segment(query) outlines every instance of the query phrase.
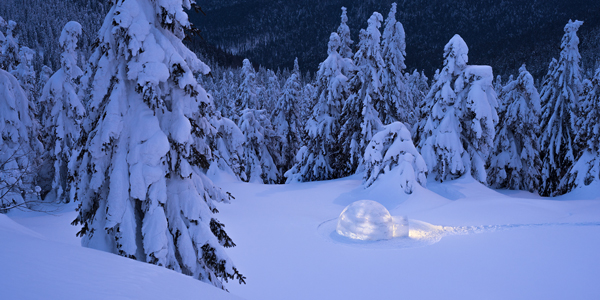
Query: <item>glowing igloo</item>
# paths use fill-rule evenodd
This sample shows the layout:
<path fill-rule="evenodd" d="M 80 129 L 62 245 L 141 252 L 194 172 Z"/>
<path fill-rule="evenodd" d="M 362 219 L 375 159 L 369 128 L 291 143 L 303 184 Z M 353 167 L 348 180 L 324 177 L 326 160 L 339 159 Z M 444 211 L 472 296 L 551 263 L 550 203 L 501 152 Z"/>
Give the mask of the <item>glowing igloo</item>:
<path fill-rule="evenodd" d="M 392 217 L 388 210 L 384 206 L 377 202 L 370 200 L 361 200 L 353 203 L 346 207 L 339 216 L 336 230 L 338 234 L 352 239 L 365 240 L 383 240 L 401 236 L 408 236 L 408 220 L 404 217 Z"/>

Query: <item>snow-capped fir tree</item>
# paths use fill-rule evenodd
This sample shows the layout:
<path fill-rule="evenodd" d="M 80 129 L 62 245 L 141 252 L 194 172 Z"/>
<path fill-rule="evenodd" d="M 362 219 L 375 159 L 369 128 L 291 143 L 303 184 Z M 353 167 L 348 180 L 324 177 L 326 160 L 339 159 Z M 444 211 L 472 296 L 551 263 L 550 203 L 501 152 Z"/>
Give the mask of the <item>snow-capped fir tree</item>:
<path fill-rule="evenodd" d="M 304 128 L 306 124 L 312 113 L 312 110 L 316 103 L 315 101 L 316 99 L 314 96 L 315 91 L 315 87 L 312 83 L 308 83 L 303 87 L 300 100 L 300 120 L 301 126 L 299 130 L 300 132 Z"/>
<path fill-rule="evenodd" d="M 83 225 L 79 233 L 84 246 L 102 250 L 165 267 L 223 288 L 223 282 L 234 278 L 243 283 L 244 278 L 231 262 L 223 248 L 235 246 L 216 217 L 215 202 L 229 202 L 229 195 L 213 184 L 204 173 L 213 160 L 206 137 L 217 135 L 217 130 L 209 123 L 207 111 L 212 105 L 205 91 L 196 81 L 194 73 L 208 74 L 210 69 L 182 43 L 185 33 L 191 26 L 185 11 L 191 9 L 195 1 L 165 0 L 122 0 L 113 2 L 98 36 L 98 43 L 82 79 L 89 116 L 84 122 L 83 149 L 75 149 L 74 156 L 77 160 L 73 167 L 74 186 L 71 190 L 71 198 L 80 202 L 77 219 L 73 223 Z"/>
<path fill-rule="evenodd" d="M 341 57 L 345 58 L 352 59 L 354 54 L 352 48 L 353 41 L 351 37 L 350 30 L 347 24 L 348 20 L 347 13 L 347 8 L 342 6 L 341 22 L 337 30 L 337 33 L 340 39 L 340 46 L 339 53 Z"/>
<path fill-rule="evenodd" d="M 232 104 L 234 103 L 235 93 L 237 85 L 236 84 L 234 75 L 232 71 L 229 71 L 224 73 L 220 82 L 219 83 L 219 90 L 215 96 L 215 103 L 216 109 L 220 112 L 222 116 L 227 118 L 232 117 L 233 109 Z"/>
<path fill-rule="evenodd" d="M 82 70 L 77 65 L 77 42 L 82 33 L 82 28 L 79 23 L 72 21 L 67 23 L 63 29 L 58 43 L 63 51 L 61 55 L 61 68 L 52 76 L 44 87 L 40 99 L 42 127 L 41 134 L 45 149 L 44 162 L 45 168 L 43 173 L 47 173 L 49 178 L 46 182 L 40 184 L 43 194 L 50 192 L 49 197 L 58 201 L 69 202 L 68 167 L 71 154 L 81 135 L 82 120 L 85 114 L 85 109 L 78 95 L 79 87 L 77 83 L 83 74 Z"/>
<path fill-rule="evenodd" d="M 397 21 L 395 17 L 396 11 L 396 3 L 393 3 L 388 17 L 385 21 L 385 27 L 382 37 L 382 56 L 385 67 L 382 73 L 382 91 L 383 99 L 376 108 L 379 113 L 379 117 L 384 124 L 389 124 L 396 121 L 404 122 L 410 129 L 415 122 L 415 106 L 408 87 L 404 73 L 406 68 L 405 61 L 406 52 L 405 35 L 404 29 L 401 23 Z"/>
<path fill-rule="evenodd" d="M 384 68 L 384 62 L 381 55 L 380 39 L 381 35 L 379 31 L 383 17 L 376 12 L 369 18 L 367 29 L 360 32 L 359 48 L 354 57 L 355 68 L 349 77 L 349 85 L 350 95 L 344 105 L 341 120 L 341 129 L 339 140 L 341 152 L 337 154 L 338 159 L 336 166 L 343 176 L 354 174 L 362 163 L 365 148 L 373 136 L 382 129 L 383 125 L 375 108 L 380 106 L 383 100 L 381 79 Z"/>
<path fill-rule="evenodd" d="M 415 128 L 419 125 L 418 122 L 425 118 L 426 113 L 427 109 L 425 107 L 424 100 L 429 90 L 428 78 L 425 76 L 424 72 L 419 73 L 417 70 L 414 70 L 412 74 L 406 74 L 408 89 L 412 97 L 412 101 L 414 105 L 415 109 L 415 123 L 412 128 L 409 128 L 413 134 L 413 138 L 417 134 Z"/>
<path fill-rule="evenodd" d="M 365 151 L 364 157 L 365 169 L 364 179 L 365 187 L 369 187 L 381 176 L 387 176 L 393 172 L 396 177 L 394 179 L 407 194 L 411 194 L 415 186 L 419 184 L 425 187 L 427 179 L 426 180 L 427 167 L 425 162 L 414 146 L 410 132 L 406 126 L 400 122 L 395 122 L 386 126 L 372 138 Z"/>
<path fill-rule="evenodd" d="M 339 120 L 344 101 L 348 94 L 347 78 L 344 74 L 353 66 L 351 60 L 340 56 L 338 52 L 340 41 L 338 34 L 334 32 L 330 37 L 328 45 L 328 58 L 320 64 L 316 77 L 314 97 L 314 107 L 311 115 L 304 128 L 304 140 L 306 144 L 297 152 L 295 165 L 285 175 L 287 183 L 312 181 L 332 179 L 339 176 L 338 170 L 334 169 L 334 156 L 337 151 L 339 127 Z"/>
<path fill-rule="evenodd" d="M 36 185 L 36 178 L 43 148 L 38 139 L 39 134 L 38 129 L 39 125 L 32 112 L 30 102 L 16 78 L 4 70 L 0 70 L 0 133 L 2 137 L 0 141 L 0 212 L 5 212 L 11 208 L 27 206 L 33 201 L 39 200 L 39 189 Z"/>
<path fill-rule="evenodd" d="M 267 70 L 267 80 L 266 85 L 264 89 L 264 96 L 259 103 L 261 107 L 260 109 L 272 110 L 277 103 L 281 95 L 281 88 L 279 80 L 276 73 L 271 70 Z"/>
<path fill-rule="evenodd" d="M 10 71 L 14 70 L 19 63 L 20 60 L 19 55 L 19 45 L 17 37 L 14 36 L 17 23 L 11 20 L 9 20 L 7 24 L 7 30 L 4 43 L 0 52 L 0 68 L 10 72 Z"/>
<path fill-rule="evenodd" d="M 37 78 L 36 83 L 34 90 L 35 94 L 34 99 L 39 99 L 41 96 L 44 87 L 54 72 L 49 66 L 43 65 L 39 73 Z"/>
<path fill-rule="evenodd" d="M 210 120 L 211 124 L 217 129 L 217 134 L 207 137 L 211 148 L 213 157 L 210 168 L 214 176 L 219 174 L 213 172 L 217 170 L 222 170 L 235 177 L 242 180 L 247 181 L 245 173 L 242 169 L 243 153 L 244 153 L 243 144 L 245 142 L 245 138 L 239 127 L 231 120 L 220 115 L 220 113 L 215 112 Z"/>
<path fill-rule="evenodd" d="M 580 55 L 578 49 L 579 39 L 576 33 L 583 22 L 570 20 L 564 29 L 565 33 L 562 39 L 560 56 L 556 64 L 552 63 L 540 93 L 542 106 L 540 152 L 542 163 L 542 177 L 540 189 L 540 196 L 552 196 L 566 193 L 568 189 L 560 188 L 560 183 L 568 173 L 578 156 L 578 150 L 574 146 L 574 141 L 577 130 L 576 120 L 579 101 L 579 96 L 582 91 L 582 82 L 580 60 Z"/>
<path fill-rule="evenodd" d="M 242 111 L 246 109 L 255 108 L 256 106 L 256 99 L 258 94 L 258 90 L 256 82 L 256 73 L 252 65 L 248 59 L 244 59 L 242 68 L 241 73 L 241 82 L 237 90 L 233 105 L 234 111 L 231 115 L 231 119 L 235 121 L 239 125 L 240 119 L 242 115 Z"/>
<path fill-rule="evenodd" d="M 276 104 L 273 114 L 272 123 L 275 131 L 280 140 L 278 152 L 281 156 L 281 160 L 278 164 L 279 169 L 282 174 L 291 168 L 295 162 L 295 156 L 300 147 L 300 132 L 301 128 L 300 123 L 300 100 L 302 89 L 300 81 L 300 75 L 297 58 L 295 59 L 293 72 L 287 80 L 284 86 L 279 100 Z"/>
<path fill-rule="evenodd" d="M 455 35 L 444 48 L 444 66 L 441 72 L 436 75 L 436 80 L 425 100 L 425 112 L 426 119 L 419 123 L 417 144 L 421 154 L 425 160 L 430 174 L 434 176 L 437 181 L 452 180 L 469 173 L 478 181 L 485 183 L 486 179 L 485 165 L 492 147 L 495 134 L 494 126 L 498 122 L 496 94 L 492 85 L 493 76 L 491 66 L 468 66 L 468 47 L 464 41 L 459 35 Z"/>
<path fill-rule="evenodd" d="M 582 153 L 570 171 L 561 182 L 560 190 L 568 191 L 574 188 L 590 185 L 591 183 L 600 181 L 600 68 L 598 68 L 593 78 L 586 89 L 581 100 L 581 116 L 578 120 L 577 124 L 579 129 L 575 138 L 575 143 L 581 146 Z"/>
<path fill-rule="evenodd" d="M 271 153 L 276 154 L 268 148 L 268 145 L 274 145 L 273 139 L 275 134 L 272 128 L 266 110 L 244 109 L 242 113 L 239 126 L 245 138 L 243 145 L 244 154 L 242 160 L 243 170 L 245 173 L 245 177 L 248 182 L 257 182 L 269 184 L 278 182 L 279 177 L 279 173 L 275 162 L 278 157 L 273 158 Z"/>
<path fill-rule="evenodd" d="M 36 79 L 36 73 L 33 67 L 33 62 L 35 54 L 35 51 L 27 47 L 21 47 L 19 51 L 19 64 L 10 72 L 18 80 L 26 94 L 28 99 L 35 101 L 38 99 L 34 99 L 34 95 Z"/>
<path fill-rule="evenodd" d="M 494 148 L 490 156 L 490 163 L 488 169 L 488 184 L 494 188 L 525 190 L 532 192 L 539 190 L 541 163 L 539 153 L 539 119 L 541 110 L 539 93 L 535 87 L 533 78 L 523 65 L 519 70 L 520 74 L 517 79 L 508 82 L 501 93 L 499 116 L 499 121 L 494 142 Z"/>

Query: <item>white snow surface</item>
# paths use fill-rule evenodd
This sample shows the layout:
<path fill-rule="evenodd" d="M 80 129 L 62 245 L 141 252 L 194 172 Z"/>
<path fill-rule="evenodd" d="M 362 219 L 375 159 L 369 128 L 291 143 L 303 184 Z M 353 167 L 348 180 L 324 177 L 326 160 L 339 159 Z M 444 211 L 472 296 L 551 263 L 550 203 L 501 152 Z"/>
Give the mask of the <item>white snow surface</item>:
<path fill-rule="evenodd" d="M 116 255 L 80 246 L 79 239 L 75 237 L 76 227 L 68 224 L 75 218 L 74 204 L 65 207 L 66 212 L 61 209 L 48 208 L 52 214 L 32 212 L 11 212 L 8 216 L 0 213 L 0 239 L 2 243 L 0 250 L 0 299 L 113 299 L 117 300 L 134 299 L 211 299 L 218 300 L 241 299 L 236 296 L 190 277 L 162 267 L 136 261 Z"/>
<path fill-rule="evenodd" d="M 79 240 L 74 234 L 78 229 L 68 224 L 75 216 L 74 203 L 64 207 L 64 212 L 38 213 L 14 211 L 0 217 L 0 288 L 2 299 L 80 299 L 83 294 L 88 299 L 234 299 L 238 296 L 251 300 L 266 299 L 505 299 L 600 299 L 600 255 L 600 186 L 597 182 L 560 197 L 546 198 L 520 191 L 490 190 L 469 176 L 443 183 L 428 181 L 426 189 L 417 184 L 412 195 L 405 194 L 392 177 L 383 177 L 366 190 L 362 184 L 362 174 L 338 180 L 281 185 L 243 183 L 229 176 L 220 176 L 215 182 L 236 197 L 231 204 L 217 203 L 218 217 L 237 246 L 226 251 L 247 280 L 247 285 L 226 284 L 229 294 L 186 276 L 155 266 L 79 246 Z M 378 241 L 351 240 L 335 233 L 338 215 L 348 205 L 361 199 L 371 199 L 381 204 L 393 216 L 408 215 L 409 237 Z"/>

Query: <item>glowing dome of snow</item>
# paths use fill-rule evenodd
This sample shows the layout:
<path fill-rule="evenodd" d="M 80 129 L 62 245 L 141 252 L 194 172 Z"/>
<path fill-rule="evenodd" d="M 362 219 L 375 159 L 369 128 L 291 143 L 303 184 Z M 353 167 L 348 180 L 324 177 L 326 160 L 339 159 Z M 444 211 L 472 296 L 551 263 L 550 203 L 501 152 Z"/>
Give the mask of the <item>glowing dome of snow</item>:
<path fill-rule="evenodd" d="M 352 239 L 367 240 L 379 240 L 390 239 L 394 237 L 394 219 L 386 208 L 377 202 L 370 200 L 361 200 L 353 203 L 346 207 L 339 216 L 336 230 L 338 234 Z"/>

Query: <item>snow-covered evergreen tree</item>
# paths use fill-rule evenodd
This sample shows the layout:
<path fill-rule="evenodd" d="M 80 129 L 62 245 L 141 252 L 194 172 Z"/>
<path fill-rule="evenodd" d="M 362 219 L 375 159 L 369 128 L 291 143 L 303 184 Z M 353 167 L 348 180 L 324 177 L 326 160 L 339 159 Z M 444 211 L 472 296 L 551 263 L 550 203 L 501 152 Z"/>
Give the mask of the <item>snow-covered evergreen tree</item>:
<path fill-rule="evenodd" d="M 44 156 L 44 173 L 48 174 L 47 182 L 40 183 L 44 194 L 52 191 L 51 198 L 60 201 L 69 201 L 68 194 L 69 189 L 68 180 L 68 165 L 71 154 L 80 137 L 82 120 L 85 114 L 85 109 L 77 95 L 79 87 L 77 83 L 83 74 L 82 70 L 77 65 L 77 55 L 76 51 L 78 39 L 82 33 L 82 29 L 79 23 L 72 21 L 65 25 L 59 40 L 59 44 L 63 52 L 61 56 L 61 67 L 48 81 L 44 88 L 40 99 L 42 127 L 42 138 L 46 152 Z"/>
<path fill-rule="evenodd" d="M 380 106 L 383 100 L 381 79 L 384 67 L 384 63 L 381 53 L 380 41 L 381 35 L 379 31 L 383 17 L 375 11 L 368 21 L 367 29 L 360 32 L 359 48 L 354 57 L 355 68 L 351 73 L 349 80 L 349 89 L 351 93 L 344 105 L 341 120 L 341 130 L 339 140 L 341 152 L 337 154 L 339 160 L 336 166 L 343 176 L 351 175 L 357 171 L 363 160 L 365 148 L 373 136 L 382 129 L 383 125 L 375 108 Z"/>
<path fill-rule="evenodd" d="M 579 129 L 575 138 L 575 143 L 582 146 L 582 153 L 566 177 L 561 182 L 560 190 L 568 191 L 574 188 L 590 185 L 591 183 L 600 181 L 600 69 L 599 67 L 585 92 L 581 102 L 581 116 L 578 120 L 577 124 Z"/>
<path fill-rule="evenodd" d="M 272 110 L 276 105 L 278 101 L 281 96 L 281 87 L 279 81 L 279 79 L 275 73 L 271 70 L 267 70 L 266 74 L 267 78 L 266 86 L 264 88 L 264 96 L 259 103 L 261 107 L 260 109 Z"/>
<path fill-rule="evenodd" d="M 407 81 L 408 89 L 412 98 L 412 102 L 415 108 L 415 123 L 412 128 L 410 128 L 413 135 L 413 138 L 418 135 L 415 128 L 419 126 L 419 122 L 426 118 L 426 113 L 428 110 L 424 102 L 426 96 L 429 91 L 428 79 L 423 72 L 420 73 L 415 69 L 412 74 L 407 75 Z"/>
<path fill-rule="evenodd" d="M 241 73 L 241 82 L 238 88 L 237 93 L 234 99 L 234 113 L 231 114 L 231 118 L 239 125 L 243 110 L 256 108 L 256 104 L 258 92 L 256 81 L 256 73 L 252 65 L 248 59 L 244 59 L 242 68 Z"/>
<path fill-rule="evenodd" d="M 398 176 L 400 186 L 407 194 L 411 194 L 415 185 L 419 184 L 425 187 L 427 179 L 426 180 L 427 167 L 425 162 L 413 144 L 411 134 L 407 127 L 400 122 L 395 122 L 386 126 L 372 138 L 365 151 L 364 158 L 366 171 L 364 177 L 365 187 L 369 187 L 382 175 L 395 172 Z"/>
<path fill-rule="evenodd" d="M 233 176 L 241 180 L 248 181 L 242 166 L 244 149 L 243 151 L 243 143 L 245 142 L 245 138 L 239 127 L 231 120 L 220 115 L 220 113 L 216 112 L 211 119 L 211 123 L 217 130 L 217 135 L 209 136 L 208 138 L 213 158 L 210 168 L 216 171 L 215 168 L 224 171 Z"/>
<path fill-rule="evenodd" d="M 18 80 L 26 94 L 28 99 L 35 102 L 34 95 L 36 79 L 36 73 L 33 67 L 33 62 L 35 54 L 35 51 L 27 47 L 21 47 L 19 51 L 19 64 L 10 72 Z"/>
<path fill-rule="evenodd" d="M 217 95 L 215 95 L 215 106 L 222 116 L 227 118 L 232 117 L 233 109 L 232 104 L 234 103 L 233 99 L 235 98 L 236 84 L 234 75 L 232 71 L 229 71 L 224 73 L 221 80 L 219 83 L 219 90 Z"/>
<path fill-rule="evenodd" d="M 315 86 L 311 83 L 307 83 L 303 88 L 301 93 L 300 102 L 300 122 L 301 126 L 299 129 L 300 133 L 305 126 L 312 113 L 313 107 L 317 104 L 313 101 L 317 99 L 314 96 L 315 90 Z"/>
<path fill-rule="evenodd" d="M 295 162 L 295 156 L 300 147 L 301 140 L 300 133 L 301 128 L 300 121 L 300 100 L 302 89 L 300 81 L 300 76 L 297 58 L 294 63 L 295 65 L 294 70 L 286 82 L 283 88 L 282 93 L 275 107 L 273 114 L 272 124 L 280 141 L 280 148 L 277 149 L 281 156 L 281 160 L 278 165 L 281 175 L 291 168 Z"/>
<path fill-rule="evenodd" d="M 337 177 L 339 173 L 334 167 L 334 156 L 337 151 L 336 146 L 338 142 L 339 120 L 344 101 L 348 94 L 347 77 L 344 75 L 353 64 L 349 59 L 341 57 L 338 52 L 340 41 L 338 34 L 334 32 L 330 37 L 328 45 L 328 58 L 320 64 L 316 77 L 314 100 L 312 100 L 315 104 L 310 118 L 307 122 L 304 129 L 304 140 L 306 145 L 299 150 L 296 156 L 296 163 L 285 175 L 287 183 L 312 181 L 332 179 Z"/>
<path fill-rule="evenodd" d="M 560 183 L 568 173 L 578 156 L 578 150 L 574 146 L 574 141 L 577 130 L 576 124 L 579 96 L 582 91 L 582 84 L 580 56 L 578 48 L 579 40 L 576 33 L 583 22 L 579 21 L 569 21 L 564 29 L 565 33 L 562 39 L 560 56 L 557 62 L 551 64 L 540 94 L 542 106 L 540 152 L 542 163 L 542 179 L 540 189 L 540 196 L 551 196 L 566 193 L 568 189 L 560 188 Z"/>
<path fill-rule="evenodd" d="M 0 53 L 0 68 L 10 72 L 15 69 L 19 62 L 19 45 L 17 37 L 14 36 L 17 23 L 11 20 L 7 21 L 7 32 Z"/>
<path fill-rule="evenodd" d="M 248 182 L 259 182 L 269 184 L 278 182 L 279 177 L 279 173 L 275 162 L 278 157 L 273 158 L 271 153 L 276 154 L 272 151 L 269 151 L 268 145 L 273 145 L 274 133 L 269 120 L 268 115 L 265 110 L 245 109 L 242 113 L 239 126 L 245 138 L 243 145 L 244 152 L 242 162 L 245 174 L 245 177 Z"/>
<path fill-rule="evenodd" d="M 82 245 L 169 268 L 222 288 L 223 282 L 231 279 L 244 280 L 224 251 L 224 247 L 235 246 L 216 217 L 215 202 L 229 202 L 229 195 L 213 184 L 204 173 L 213 159 L 206 137 L 217 135 L 217 129 L 209 123 L 207 110 L 213 106 L 205 91 L 196 81 L 194 73 L 208 74 L 210 69 L 182 43 L 186 30 L 191 28 L 186 11 L 194 5 L 194 1 L 168 0 L 122 0 L 113 2 L 98 36 L 98 46 L 94 51 L 82 80 L 89 116 L 84 123 L 83 147 L 74 153 L 78 163 L 73 163 L 74 186 L 71 190 L 71 199 L 80 201 L 79 212 L 74 224 L 81 224 Z"/>
<path fill-rule="evenodd" d="M 541 161 L 539 154 L 539 140 L 540 96 L 534 84 L 534 80 L 523 64 L 519 70 L 520 74 L 516 80 L 509 81 L 501 92 L 502 98 L 500 99 L 501 105 L 499 111 L 499 121 L 494 142 L 494 149 L 490 157 L 490 164 L 488 170 L 488 184 L 494 188 L 525 190 L 533 192 L 538 190 L 540 182 Z"/>
<path fill-rule="evenodd" d="M 338 52 L 342 58 L 346 58 L 350 59 L 354 56 L 352 48 L 353 41 L 351 37 L 350 30 L 347 24 L 348 20 L 347 13 L 347 8 L 342 6 L 341 22 L 337 30 L 337 33 L 340 39 L 340 47 Z"/>
<path fill-rule="evenodd" d="M 410 128 L 414 125 L 416 120 L 415 111 L 415 105 L 406 81 L 404 70 L 406 69 L 405 60 L 406 53 L 405 34 L 402 24 L 396 20 L 396 3 L 393 3 L 387 19 L 385 21 L 385 27 L 382 37 L 382 56 L 385 67 L 382 73 L 382 92 L 383 98 L 376 109 L 379 113 L 379 117 L 384 124 L 389 124 L 396 121 L 399 121 L 405 124 Z"/>
<path fill-rule="evenodd" d="M 4 70 L 0 70 L 0 132 L 1 136 L 0 143 L 0 213 L 10 209 L 21 206 L 27 206 L 31 201 L 39 200 L 39 189 L 36 185 L 36 177 L 42 151 L 42 146 L 38 139 L 38 125 L 33 113 L 30 102 L 16 78 Z"/>
<path fill-rule="evenodd" d="M 464 41 L 459 35 L 455 35 L 444 48 L 444 66 L 441 72 L 436 75 L 436 80 L 426 98 L 424 102 L 425 107 L 426 119 L 421 122 L 417 131 L 419 133 L 417 142 L 419 150 L 426 162 L 430 173 L 439 181 L 455 179 L 469 172 L 474 178 L 482 183 L 486 183 L 486 174 L 485 165 L 492 147 L 495 134 L 494 126 L 498 122 L 496 94 L 492 85 L 493 76 L 491 66 L 468 66 L 468 47 Z"/>

